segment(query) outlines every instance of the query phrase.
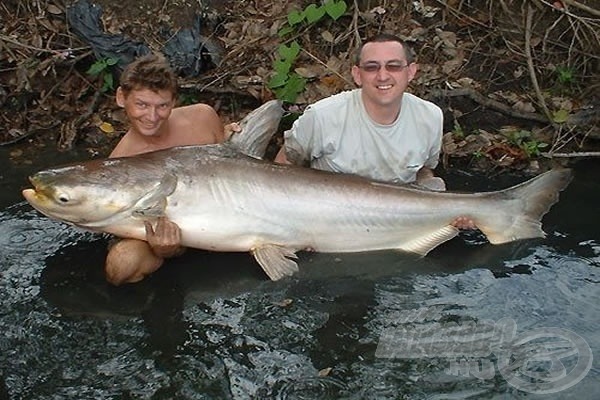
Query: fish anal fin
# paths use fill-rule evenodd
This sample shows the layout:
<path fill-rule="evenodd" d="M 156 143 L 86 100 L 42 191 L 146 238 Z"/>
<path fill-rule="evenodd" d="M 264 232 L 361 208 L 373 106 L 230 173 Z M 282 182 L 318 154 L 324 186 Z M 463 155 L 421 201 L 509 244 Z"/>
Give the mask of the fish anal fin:
<path fill-rule="evenodd" d="M 414 239 L 397 247 L 398 250 L 416 253 L 423 256 L 427 255 L 431 250 L 443 243 L 455 237 L 459 232 L 458 228 L 451 225 L 448 225 L 426 235 Z"/>
<path fill-rule="evenodd" d="M 297 272 L 298 272 L 298 264 L 290 258 L 296 259 L 297 257 L 293 250 L 285 247 L 272 244 L 258 246 L 250 250 L 253 256 L 272 281 L 278 280 L 286 276 L 290 276 Z"/>

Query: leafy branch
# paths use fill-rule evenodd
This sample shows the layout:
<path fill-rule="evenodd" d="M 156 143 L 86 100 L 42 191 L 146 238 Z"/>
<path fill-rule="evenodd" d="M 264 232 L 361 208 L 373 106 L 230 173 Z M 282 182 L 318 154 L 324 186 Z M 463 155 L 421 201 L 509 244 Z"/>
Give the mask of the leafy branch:
<path fill-rule="evenodd" d="M 268 83 L 268 87 L 273 90 L 278 98 L 284 101 L 291 103 L 295 102 L 299 94 L 303 92 L 306 86 L 307 79 L 301 76 L 292 69 L 301 51 L 301 45 L 295 40 L 288 45 L 281 43 L 277 50 L 277 57 L 273 63 L 274 74 Z M 279 30 L 278 35 L 282 38 L 294 32 L 302 26 L 312 26 L 327 16 L 336 22 L 347 11 L 347 5 L 345 1 L 341 0 L 327 0 L 321 5 L 311 4 L 307 6 L 302 10 L 293 10 L 287 16 L 287 23 Z"/>

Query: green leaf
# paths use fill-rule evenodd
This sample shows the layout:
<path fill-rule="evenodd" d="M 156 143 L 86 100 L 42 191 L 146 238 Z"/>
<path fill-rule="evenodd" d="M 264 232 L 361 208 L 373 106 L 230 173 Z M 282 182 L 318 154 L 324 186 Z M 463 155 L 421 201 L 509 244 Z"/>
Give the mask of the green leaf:
<path fill-rule="evenodd" d="M 290 62 L 291 63 L 298 55 L 300 51 L 300 46 L 297 41 L 293 41 L 290 45 L 291 46 L 286 46 L 285 44 L 281 44 L 278 48 L 279 55 L 280 55 L 282 59 Z"/>
<path fill-rule="evenodd" d="M 561 109 L 559 110 L 554 112 L 553 115 L 553 121 L 556 123 L 566 123 L 569 117 L 569 113 L 567 110 Z"/>
<path fill-rule="evenodd" d="M 294 28 L 292 26 L 288 25 L 284 25 L 278 32 L 278 36 L 281 38 L 293 32 L 294 30 Z"/>
<path fill-rule="evenodd" d="M 300 23 L 304 20 L 305 16 L 304 12 L 303 12 L 295 10 L 289 13 L 287 17 L 289 25 L 292 26 L 296 25 Z"/>
<path fill-rule="evenodd" d="M 338 19 L 345 13 L 347 9 L 347 5 L 345 1 L 341 0 L 342 1 L 329 0 L 325 2 L 324 7 L 327 14 L 334 20 Z"/>
<path fill-rule="evenodd" d="M 289 89 L 298 93 L 300 93 L 305 89 L 306 83 L 307 80 L 299 75 L 295 73 L 294 73 L 289 76 L 289 78 L 288 82 L 286 86 L 290 88 Z"/>
<path fill-rule="evenodd" d="M 282 100 L 289 103 L 294 103 L 299 95 L 305 88 L 306 80 L 298 75 L 296 74 L 291 74 L 289 79 L 285 86 L 277 88 L 274 91 L 278 99 Z"/>
<path fill-rule="evenodd" d="M 268 86 L 269 88 L 274 89 L 279 87 L 283 87 L 286 84 L 289 77 L 288 74 L 286 74 L 276 73 L 269 81 Z"/>
<path fill-rule="evenodd" d="M 110 73 L 106 73 L 105 75 L 104 73 L 103 82 L 104 80 L 103 88 L 106 88 L 106 90 L 112 90 L 114 87 L 114 79 L 112 74 Z"/>
<path fill-rule="evenodd" d="M 275 92 L 277 98 L 287 103 L 295 103 L 296 100 L 299 94 L 291 91 L 289 91 L 287 87 L 281 87 L 283 88 L 278 88 Z"/>
<path fill-rule="evenodd" d="M 112 66 L 117 64 L 119 60 L 120 59 L 116 58 L 110 57 L 112 58 L 107 58 L 105 61 L 107 66 Z"/>
<path fill-rule="evenodd" d="M 322 7 L 315 4 L 310 4 L 310 5 L 306 7 L 304 11 L 306 16 L 307 22 L 311 23 L 311 24 L 316 22 L 322 18 L 325 14 L 325 9 Z"/>
<path fill-rule="evenodd" d="M 91 65 L 89 69 L 85 72 L 89 75 L 93 76 L 97 76 L 107 68 L 106 64 L 104 61 L 100 60 L 101 61 L 97 61 Z"/>
<path fill-rule="evenodd" d="M 286 75 L 289 73 L 292 64 L 289 61 L 285 60 L 277 60 L 273 63 L 273 67 L 276 72 L 280 74 Z"/>

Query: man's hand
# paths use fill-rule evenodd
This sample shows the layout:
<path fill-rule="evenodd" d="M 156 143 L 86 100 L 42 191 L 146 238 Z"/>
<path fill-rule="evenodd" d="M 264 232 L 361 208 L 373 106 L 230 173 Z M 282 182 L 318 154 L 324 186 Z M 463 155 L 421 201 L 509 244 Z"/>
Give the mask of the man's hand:
<path fill-rule="evenodd" d="M 446 186 L 444 181 L 441 177 L 436 177 L 431 169 L 426 167 L 422 167 L 417 173 L 416 178 L 416 184 L 427 189 L 437 191 L 446 191 Z"/>
<path fill-rule="evenodd" d="M 459 229 L 476 229 L 476 225 L 475 225 L 474 221 L 466 217 L 461 216 L 461 217 L 456 218 L 452 223 L 453 226 Z"/>
<path fill-rule="evenodd" d="M 238 133 L 242 131 L 242 130 L 241 126 L 237 123 L 235 121 L 224 126 L 224 135 L 225 141 L 229 140 L 229 139 L 234 133 Z"/>
<path fill-rule="evenodd" d="M 150 222 L 145 221 L 146 239 L 152 250 L 156 255 L 162 258 L 169 258 L 180 254 L 184 251 L 181 245 L 181 232 L 178 226 L 164 217 L 158 217 L 155 229 Z"/>
<path fill-rule="evenodd" d="M 446 187 L 445 183 L 443 179 L 439 177 L 427 177 L 429 178 L 424 178 L 417 181 L 416 183 L 417 185 L 430 190 L 437 191 L 445 191 Z"/>

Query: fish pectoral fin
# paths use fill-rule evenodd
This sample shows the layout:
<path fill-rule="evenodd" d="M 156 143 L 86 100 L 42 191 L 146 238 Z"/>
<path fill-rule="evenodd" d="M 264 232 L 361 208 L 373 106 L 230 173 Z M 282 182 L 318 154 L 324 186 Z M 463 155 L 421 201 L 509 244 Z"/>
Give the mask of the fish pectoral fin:
<path fill-rule="evenodd" d="M 157 217 L 164 216 L 164 211 L 167 205 L 167 197 L 173 193 L 177 185 L 177 177 L 168 173 L 161 180 L 154 188 L 137 201 L 133 208 L 132 215 L 136 217 Z"/>
<path fill-rule="evenodd" d="M 166 198 L 156 200 L 154 204 L 148 204 L 146 208 L 139 208 L 133 211 L 132 214 L 134 217 L 146 219 L 149 218 L 155 218 L 160 217 L 165 215 L 164 211 L 167 205 Z"/>
<path fill-rule="evenodd" d="M 291 249 L 281 246 L 270 244 L 251 249 L 251 253 L 271 280 L 278 280 L 286 276 L 291 276 L 299 270 L 296 262 L 290 258 L 297 259 L 295 252 Z"/>
<path fill-rule="evenodd" d="M 438 230 L 412 240 L 396 248 L 399 250 L 416 253 L 425 256 L 433 249 L 439 245 L 455 237 L 458 233 L 459 229 L 451 225 L 447 225 Z"/>

